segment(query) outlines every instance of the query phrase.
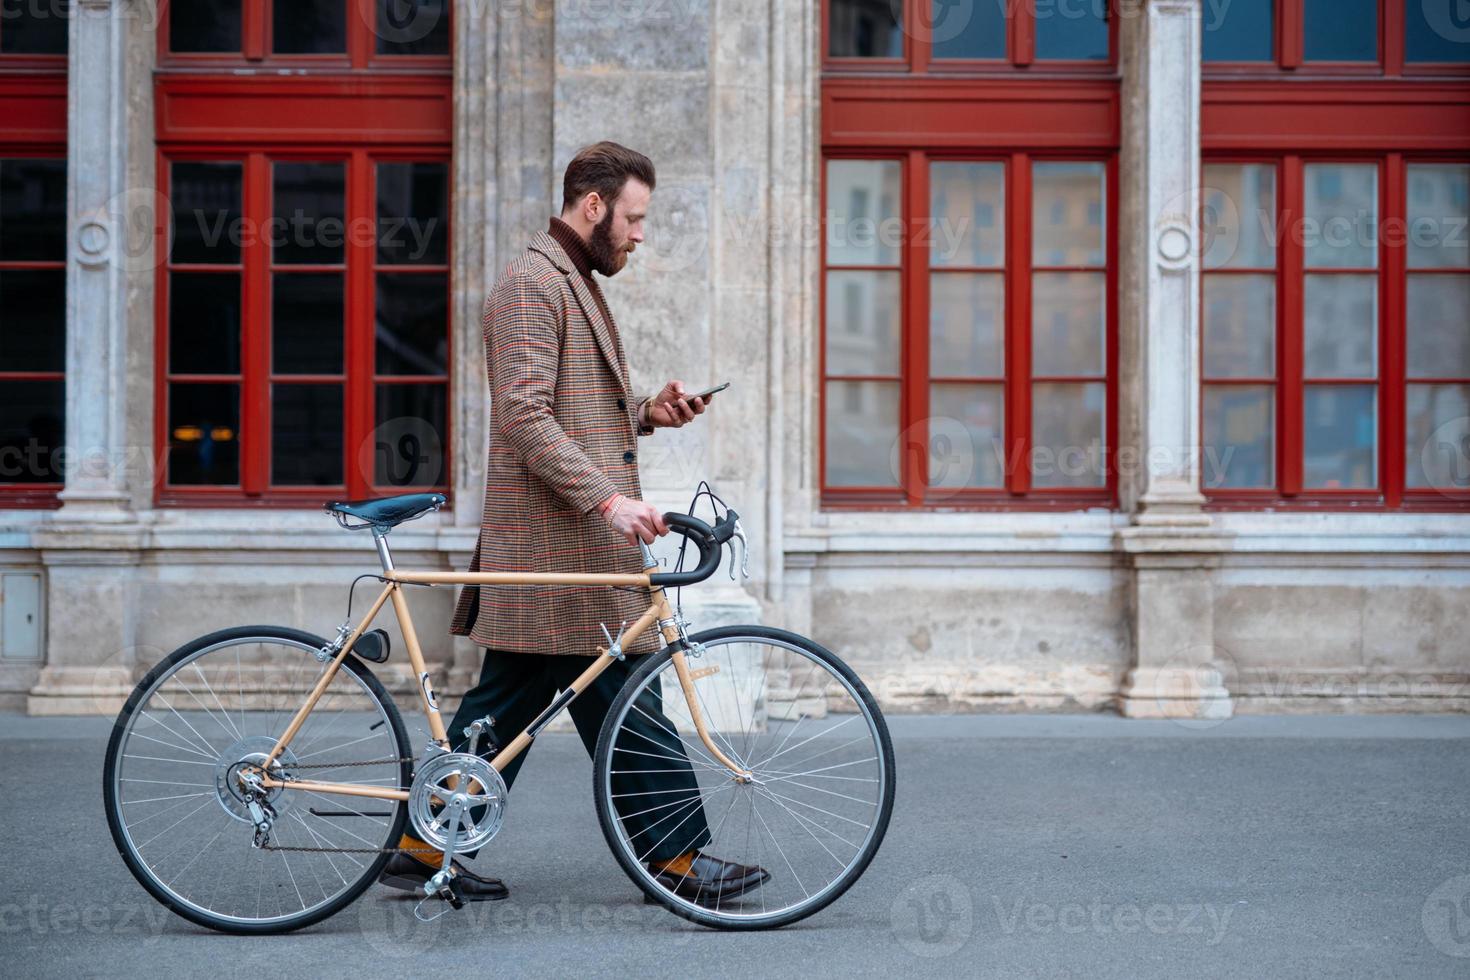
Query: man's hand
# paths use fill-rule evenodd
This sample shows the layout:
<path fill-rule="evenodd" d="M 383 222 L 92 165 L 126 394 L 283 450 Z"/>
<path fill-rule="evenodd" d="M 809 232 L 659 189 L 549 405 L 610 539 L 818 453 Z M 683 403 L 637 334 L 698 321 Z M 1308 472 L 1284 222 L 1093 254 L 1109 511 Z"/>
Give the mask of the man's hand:
<path fill-rule="evenodd" d="M 640 542 L 651 544 L 657 537 L 667 534 L 669 530 L 660 512 L 648 503 L 617 494 L 604 505 L 603 515 L 612 527 L 625 537 L 631 545 Z"/>
<path fill-rule="evenodd" d="M 654 427 L 667 427 L 678 428 L 691 421 L 698 415 L 703 413 L 708 403 L 713 400 L 713 394 L 707 399 L 687 396 L 682 380 L 672 380 L 655 396 L 645 403 L 648 424 Z"/>

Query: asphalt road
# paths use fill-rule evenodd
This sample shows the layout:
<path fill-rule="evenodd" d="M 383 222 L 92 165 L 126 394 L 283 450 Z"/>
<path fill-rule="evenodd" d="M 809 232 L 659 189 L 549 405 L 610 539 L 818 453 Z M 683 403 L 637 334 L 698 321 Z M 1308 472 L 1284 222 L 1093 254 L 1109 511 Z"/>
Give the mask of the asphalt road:
<path fill-rule="evenodd" d="M 590 764 L 574 735 L 543 735 L 515 787 L 503 832 L 474 863 L 511 885 L 509 901 L 476 905 L 425 926 L 412 919 L 412 900 L 378 887 L 331 920 L 286 937 L 237 938 L 202 930 L 157 907 L 126 871 L 105 828 L 99 784 L 107 720 L 0 718 L 0 823 L 10 844 L 0 851 L 0 962 L 7 977 L 514 976 L 761 976 L 914 975 L 929 977 L 1470 977 L 1470 717 L 1238 718 L 1205 730 L 1107 717 L 997 716 L 895 718 L 899 799 L 886 843 L 863 880 L 831 908 L 785 931 L 745 934 L 710 932 L 643 903 L 602 843 L 591 805 Z"/>

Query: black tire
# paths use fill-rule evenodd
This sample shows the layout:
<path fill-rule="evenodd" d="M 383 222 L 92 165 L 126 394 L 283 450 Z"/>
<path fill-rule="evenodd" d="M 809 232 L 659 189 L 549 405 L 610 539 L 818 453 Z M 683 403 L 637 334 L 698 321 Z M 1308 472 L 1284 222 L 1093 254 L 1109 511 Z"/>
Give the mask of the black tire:
<path fill-rule="evenodd" d="M 673 900 L 653 883 L 648 873 L 633 860 L 622 847 L 619 819 L 605 787 L 609 787 L 616 724 L 644 680 L 670 663 L 674 650 L 668 646 L 656 653 L 645 655 L 613 702 L 600 732 L 594 759 L 594 797 L 598 819 L 606 841 L 622 869 L 649 899 L 679 916 L 702 925 L 723 930 L 748 931 L 781 927 L 806 918 L 831 904 L 860 878 L 880 847 L 891 817 L 895 789 L 893 748 L 886 723 L 872 695 L 854 671 L 832 653 L 810 639 L 783 629 L 752 625 L 713 628 L 690 636 L 696 644 L 743 638 L 778 642 L 798 647 L 839 674 L 860 701 L 871 720 L 879 744 L 885 777 L 873 830 L 862 851 L 824 896 L 814 904 L 758 921 L 740 921 Z"/>
<path fill-rule="evenodd" d="M 176 900 L 161 886 L 133 852 L 118 813 L 117 771 L 123 739 L 135 711 L 157 685 L 199 652 L 226 641 L 254 638 L 286 641 L 316 650 L 326 644 L 326 639 L 294 628 L 273 626 L 241 626 L 207 634 L 184 644 L 154 667 L 135 688 L 116 719 L 106 752 L 103 779 L 104 809 L 115 845 L 132 875 L 160 903 L 183 919 L 221 932 L 250 935 L 275 934 L 293 931 L 326 919 L 351 903 L 375 882 L 391 855 L 384 852 L 367 864 L 361 876 L 329 902 L 292 917 L 257 923 L 224 918 Z M 403 721 L 393 700 L 370 670 L 356 656 L 347 655 L 341 667 L 355 675 L 378 703 L 389 722 L 399 758 L 410 759 L 410 745 Z M 407 818 L 407 805 L 397 803 L 384 846 L 393 846 L 402 834 Z M 412 763 L 406 761 L 400 765 L 401 786 L 408 786 L 412 778 Z M 313 655 L 305 649 L 302 656 Z"/>

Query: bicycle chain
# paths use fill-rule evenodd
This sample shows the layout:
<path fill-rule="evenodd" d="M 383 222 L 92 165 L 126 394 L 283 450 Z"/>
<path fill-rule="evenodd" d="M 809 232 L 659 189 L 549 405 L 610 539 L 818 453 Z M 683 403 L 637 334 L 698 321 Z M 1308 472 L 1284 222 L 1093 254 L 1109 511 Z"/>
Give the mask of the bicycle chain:
<path fill-rule="evenodd" d="M 442 858 L 443 852 L 435 849 L 394 848 L 359 848 L 280 846 L 267 843 L 261 846 L 261 850 L 280 852 L 307 853 L 378 854 L 385 853 L 419 855 L 436 855 Z M 410 763 L 415 761 L 412 757 L 339 763 L 309 764 L 294 763 L 290 765 L 289 769 L 333 769 L 337 768 Z"/>

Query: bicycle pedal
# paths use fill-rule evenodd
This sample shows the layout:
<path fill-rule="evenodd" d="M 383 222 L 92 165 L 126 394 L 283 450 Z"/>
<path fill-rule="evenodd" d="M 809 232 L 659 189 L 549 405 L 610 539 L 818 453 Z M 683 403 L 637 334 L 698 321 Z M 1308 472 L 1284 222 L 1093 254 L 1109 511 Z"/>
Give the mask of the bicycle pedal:
<path fill-rule="evenodd" d="M 449 912 L 463 909 L 465 902 L 457 881 L 451 879 L 449 883 L 437 892 L 422 899 L 414 906 L 413 913 L 415 918 L 424 923 L 433 922 Z M 425 906 L 436 900 L 444 902 L 447 907 L 440 908 L 435 914 L 427 915 L 423 911 Z"/>

